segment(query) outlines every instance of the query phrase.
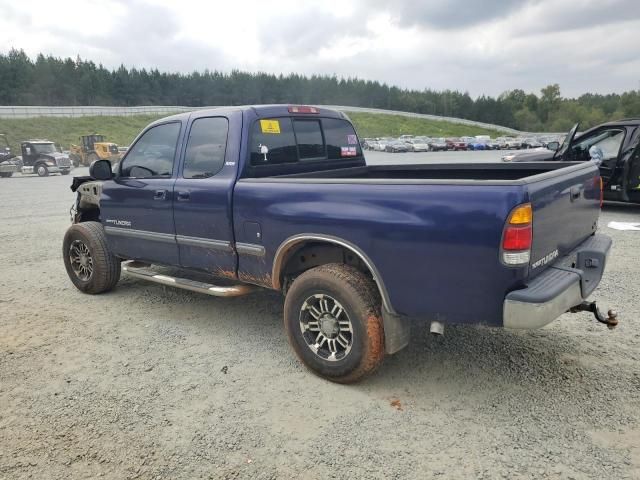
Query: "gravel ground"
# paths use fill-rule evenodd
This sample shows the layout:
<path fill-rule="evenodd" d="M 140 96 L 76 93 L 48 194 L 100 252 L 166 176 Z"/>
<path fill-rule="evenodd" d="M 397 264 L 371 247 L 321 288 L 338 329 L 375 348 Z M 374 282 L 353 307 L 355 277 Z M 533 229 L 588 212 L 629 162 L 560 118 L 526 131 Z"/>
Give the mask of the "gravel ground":
<path fill-rule="evenodd" d="M 307 372 L 296 360 L 286 341 L 282 323 L 283 298 L 267 290 L 239 299 L 212 298 L 131 279 L 124 275 L 116 291 L 100 296 L 83 296 L 68 281 L 61 258 L 61 243 L 73 197 L 68 188 L 71 177 L 14 177 L 0 182 L 0 478 L 112 478 L 116 479 L 277 478 L 575 478 L 640 478 L 640 308 L 637 303 L 639 270 L 640 232 L 618 232 L 605 227 L 610 220 L 640 221 L 639 206 L 607 205 L 601 217 L 601 230 L 613 236 L 615 244 L 608 270 L 594 297 L 620 311 L 621 324 L 614 332 L 594 322 L 588 314 L 566 315 L 543 330 L 527 332 L 468 327 L 448 327 L 444 338 L 428 337 L 423 325 L 416 324 L 411 346 L 387 359 L 377 374 L 354 386 L 334 385 Z"/>

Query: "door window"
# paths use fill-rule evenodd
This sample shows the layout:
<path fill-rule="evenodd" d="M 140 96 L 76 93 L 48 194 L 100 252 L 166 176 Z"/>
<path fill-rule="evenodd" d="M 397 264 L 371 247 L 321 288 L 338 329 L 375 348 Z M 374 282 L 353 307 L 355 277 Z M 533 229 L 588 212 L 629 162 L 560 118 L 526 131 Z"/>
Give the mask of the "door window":
<path fill-rule="evenodd" d="M 183 171 L 183 177 L 188 179 L 207 178 L 214 176 L 223 168 L 227 141 L 228 125 L 228 121 L 225 117 L 197 118 L 193 123 L 190 130 Z"/>
<path fill-rule="evenodd" d="M 173 172 L 173 166 L 177 142 L 181 124 L 176 122 L 156 126 L 146 131 L 130 150 L 122 162 L 121 175 L 125 177 L 144 178 L 155 177 L 162 178 L 171 177 Z"/>
<path fill-rule="evenodd" d="M 588 137 L 581 140 L 572 145 L 572 159 L 577 160 L 588 160 L 591 158 L 589 152 L 592 146 L 596 146 L 600 148 L 602 152 L 604 160 L 617 158 L 625 135 L 624 130 L 620 129 L 606 129 L 596 131 Z"/>

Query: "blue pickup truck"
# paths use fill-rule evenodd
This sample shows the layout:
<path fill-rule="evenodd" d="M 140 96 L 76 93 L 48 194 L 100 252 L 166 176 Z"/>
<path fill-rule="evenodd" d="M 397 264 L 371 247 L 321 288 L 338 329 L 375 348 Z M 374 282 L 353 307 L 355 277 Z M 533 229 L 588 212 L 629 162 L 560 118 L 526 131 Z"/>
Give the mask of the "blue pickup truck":
<path fill-rule="evenodd" d="M 473 324 L 520 329 L 540 328 L 567 311 L 589 310 L 610 327 L 616 324 L 614 313 L 606 318 L 588 298 L 600 281 L 611 244 L 609 237 L 596 233 L 602 198 L 601 179 L 594 163 L 546 162 L 513 164 L 367 165 L 355 130 L 345 114 L 317 107 L 275 105 L 211 109 L 172 116 L 155 122 L 143 130 L 117 166 L 98 160 L 91 165 L 90 176 L 74 178 L 72 190 L 77 192 L 71 226 L 64 237 L 63 258 L 70 279 L 81 292 L 96 294 L 115 288 L 123 269 L 130 276 L 216 296 L 239 296 L 261 287 L 281 291 L 285 297 L 284 322 L 290 345 L 305 365 L 317 374 L 337 382 L 350 383 L 375 370 L 385 356 L 406 347 L 410 336 L 410 317 L 428 320 L 432 333 L 442 333 L 446 324 Z"/>

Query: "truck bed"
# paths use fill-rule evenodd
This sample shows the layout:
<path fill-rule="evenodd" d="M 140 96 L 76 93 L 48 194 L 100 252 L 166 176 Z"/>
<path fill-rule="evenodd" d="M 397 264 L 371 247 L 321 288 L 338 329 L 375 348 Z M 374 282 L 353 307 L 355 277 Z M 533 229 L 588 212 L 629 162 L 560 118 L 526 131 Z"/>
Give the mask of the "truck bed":
<path fill-rule="evenodd" d="M 264 177 L 258 180 L 265 181 L 273 181 L 308 180 L 313 182 L 342 183 L 388 183 L 427 183 L 476 182 L 517 185 L 542 180 L 552 175 L 557 170 L 561 168 L 572 168 L 577 170 L 584 166 L 583 162 L 540 162 L 521 164 L 485 163 L 386 165 L 374 165 L 283 175 Z"/>
<path fill-rule="evenodd" d="M 297 235 L 313 236 L 320 234 L 358 246 L 376 267 L 388 290 L 389 304 L 400 314 L 457 323 L 501 324 L 504 297 L 511 291 L 524 288 L 529 280 L 545 271 L 552 259 L 566 254 L 596 231 L 600 194 L 598 168 L 592 163 L 541 162 L 516 165 L 499 163 L 357 166 L 349 168 L 241 179 L 236 183 L 233 206 L 236 242 L 255 243 L 244 227 L 260 220 L 262 227 L 260 243 L 265 249 L 265 257 L 240 255 L 237 268 L 242 278 L 262 278 L 273 263 L 275 253 L 283 242 Z M 500 264 L 500 245 L 505 222 L 513 207 L 527 202 L 533 206 L 533 242 L 530 265 L 513 268 Z"/>

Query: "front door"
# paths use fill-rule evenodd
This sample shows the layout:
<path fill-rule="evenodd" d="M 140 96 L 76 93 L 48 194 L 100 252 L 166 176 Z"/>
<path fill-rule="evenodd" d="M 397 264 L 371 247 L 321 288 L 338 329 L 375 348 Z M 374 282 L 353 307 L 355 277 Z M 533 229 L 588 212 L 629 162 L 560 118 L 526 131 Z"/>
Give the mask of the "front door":
<path fill-rule="evenodd" d="M 110 243 L 116 254 L 124 258 L 168 265 L 178 265 L 178 253 L 173 216 L 176 152 L 182 123 L 177 121 L 153 126 L 142 134 L 121 162 L 119 174 L 115 179 L 104 183 L 101 199 L 101 219 Z"/>
<path fill-rule="evenodd" d="M 232 115 L 228 117 L 193 117 L 189 128 L 181 171 L 176 181 L 175 188 L 174 216 L 176 228 L 176 238 L 178 246 L 181 266 L 186 268 L 199 270 L 222 277 L 235 277 L 237 264 L 237 260 L 233 244 L 233 233 L 231 213 L 231 198 L 237 170 L 235 166 L 238 160 L 237 149 L 227 148 L 229 132 L 241 132 L 241 115 Z M 239 145 L 241 139 L 235 138 L 229 141 L 230 145 Z"/>

